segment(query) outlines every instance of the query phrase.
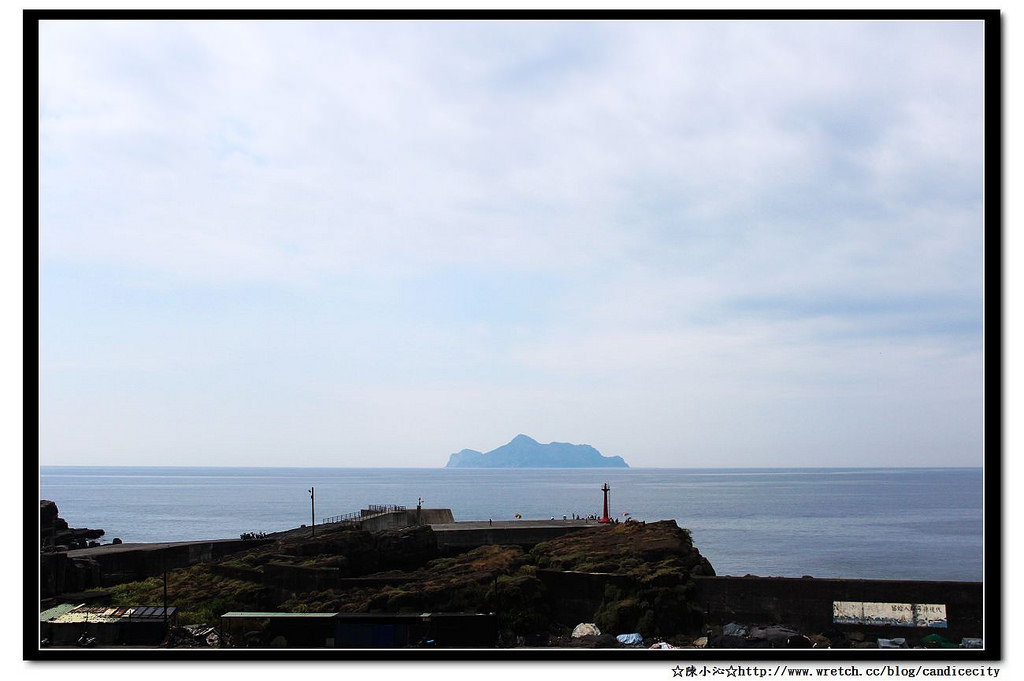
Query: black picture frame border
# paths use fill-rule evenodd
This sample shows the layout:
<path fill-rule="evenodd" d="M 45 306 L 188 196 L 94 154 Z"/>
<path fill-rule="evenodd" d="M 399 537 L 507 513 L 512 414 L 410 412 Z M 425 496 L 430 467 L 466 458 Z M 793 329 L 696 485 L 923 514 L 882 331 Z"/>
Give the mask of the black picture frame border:
<path fill-rule="evenodd" d="M 24 339 L 24 441 L 23 464 L 24 539 L 24 616 L 23 659 L 35 661 L 266 661 L 377 661 L 421 663 L 461 660 L 505 662 L 664 662 L 668 670 L 672 665 L 753 662 L 768 666 L 793 660 L 818 663 L 953 662 L 999 661 L 1003 659 L 1003 473 L 1004 421 L 1003 341 L 1004 286 L 1003 221 L 1003 24 L 1001 11 L 994 9 L 741 9 L 633 9 L 361 9 L 347 10 L 295 9 L 28 9 L 23 12 Z M 39 311 L 39 23 L 43 21 L 168 20 L 323 20 L 346 21 L 369 20 L 405 21 L 416 20 L 554 20 L 637 21 L 756 20 L 769 21 L 873 20 L 884 21 L 980 21 L 984 23 L 985 103 L 985 267 L 984 338 L 986 407 L 985 416 L 984 649 L 862 650 L 849 649 L 785 650 L 684 649 L 655 651 L 622 649 L 362 649 L 296 650 L 240 649 L 56 649 L 39 647 L 39 611 L 31 601 L 39 592 L 38 534 L 39 530 Z"/>

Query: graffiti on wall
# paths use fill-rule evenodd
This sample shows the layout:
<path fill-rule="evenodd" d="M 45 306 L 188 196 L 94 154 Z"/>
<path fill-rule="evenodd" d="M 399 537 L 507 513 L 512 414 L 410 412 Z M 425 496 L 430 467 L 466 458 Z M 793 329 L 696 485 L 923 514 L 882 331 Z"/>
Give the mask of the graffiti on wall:
<path fill-rule="evenodd" d="M 851 624 L 946 628 L 947 624 L 946 608 L 945 604 L 923 604 L 867 602 L 833 601 L 833 622 L 837 624 Z"/>

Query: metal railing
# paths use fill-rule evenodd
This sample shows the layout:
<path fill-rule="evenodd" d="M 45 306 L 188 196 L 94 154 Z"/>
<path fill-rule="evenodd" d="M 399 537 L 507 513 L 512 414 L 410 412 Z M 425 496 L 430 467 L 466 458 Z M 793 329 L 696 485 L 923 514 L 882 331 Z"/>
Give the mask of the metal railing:
<path fill-rule="evenodd" d="M 364 520 L 377 517 L 388 513 L 407 510 L 405 506 L 397 505 L 370 505 L 365 511 L 361 511 L 323 518 L 321 524 L 349 523 L 353 523 Z"/>
<path fill-rule="evenodd" d="M 407 510 L 405 506 L 401 505 L 369 505 L 366 510 L 370 511 L 374 515 L 378 515 L 382 513 L 386 513 Z"/>

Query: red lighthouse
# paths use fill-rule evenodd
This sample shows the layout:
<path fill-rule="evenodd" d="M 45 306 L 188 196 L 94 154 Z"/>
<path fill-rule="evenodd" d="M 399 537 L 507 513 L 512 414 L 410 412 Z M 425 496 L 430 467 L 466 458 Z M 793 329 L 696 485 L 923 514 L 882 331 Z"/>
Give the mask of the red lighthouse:
<path fill-rule="evenodd" d="M 598 523 L 611 523 L 612 521 L 609 515 L 609 496 L 610 488 L 608 484 L 604 483 L 602 487 L 603 497 L 603 514 Z"/>

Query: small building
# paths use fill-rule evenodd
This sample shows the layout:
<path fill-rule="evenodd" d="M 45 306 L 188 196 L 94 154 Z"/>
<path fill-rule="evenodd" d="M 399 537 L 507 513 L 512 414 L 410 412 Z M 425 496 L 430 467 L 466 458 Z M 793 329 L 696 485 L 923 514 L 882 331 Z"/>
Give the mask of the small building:
<path fill-rule="evenodd" d="M 112 607 L 108 606 L 90 606 L 83 604 L 61 604 L 40 613 L 40 639 L 57 646 L 76 645 L 82 638 L 93 638 L 97 646 L 128 645 L 158 645 L 164 640 L 169 627 L 176 625 L 178 608 L 157 606 Z"/>

